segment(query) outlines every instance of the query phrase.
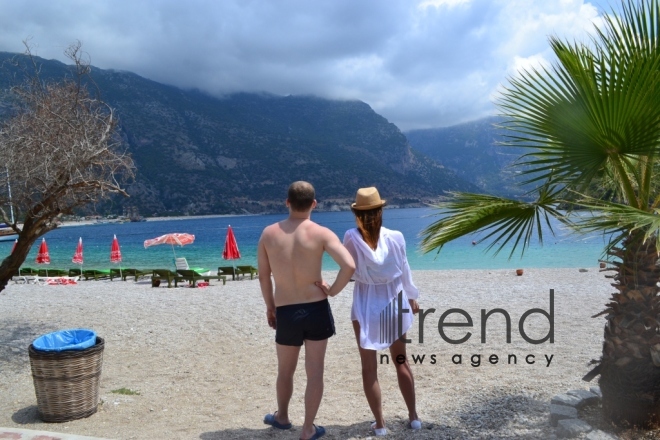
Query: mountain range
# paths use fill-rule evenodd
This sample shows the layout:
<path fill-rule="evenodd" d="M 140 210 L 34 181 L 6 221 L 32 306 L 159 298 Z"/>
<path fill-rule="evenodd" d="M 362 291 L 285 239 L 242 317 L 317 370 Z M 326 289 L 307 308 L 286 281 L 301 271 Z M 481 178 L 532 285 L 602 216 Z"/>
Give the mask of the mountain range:
<path fill-rule="evenodd" d="M 409 142 L 414 149 L 441 163 L 448 169 L 455 172 L 457 176 L 477 186 L 480 193 L 489 193 L 502 196 L 518 198 L 523 197 L 527 187 L 518 186 L 521 180 L 517 170 L 510 166 L 523 154 L 527 152 L 521 148 L 501 145 L 504 141 L 504 130 L 497 127 L 503 120 L 499 117 L 490 117 L 449 127 L 409 131 L 405 133 Z"/>
<path fill-rule="evenodd" d="M 218 97 L 196 90 L 184 90 L 152 81 L 129 72 L 93 68 L 91 75 L 102 99 L 115 108 L 120 120 L 120 133 L 137 166 L 136 179 L 126 187 L 131 198 L 116 198 L 97 208 L 104 213 L 119 212 L 128 207 L 137 207 L 142 215 L 185 215 L 274 212 L 283 211 L 287 187 L 294 180 L 308 180 L 315 185 L 320 210 L 345 210 L 359 187 L 376 186 L 391 205 L 416 206 L 439 200 L 448 191 L 490 191 L 503 186 L 497 182 L 507 172 L 497 171 L 513 157 L 492 146 L 497 137 L 490 129 L 491 120 L 437 130 L 418 130 L 404 134 L 364 102 L 331 100 L 310 96 L 285 96 L 239 93 Z M 70 72 L 71 67 L 57 61 L 37 58 L 44 80 L 57 80 Z M 16 72 L 5 60 L 23 55 L 0 52 L 0 88 L 6 89 Z M 0 101 L 0 117 L 7 116 L 7 104 Z"/>

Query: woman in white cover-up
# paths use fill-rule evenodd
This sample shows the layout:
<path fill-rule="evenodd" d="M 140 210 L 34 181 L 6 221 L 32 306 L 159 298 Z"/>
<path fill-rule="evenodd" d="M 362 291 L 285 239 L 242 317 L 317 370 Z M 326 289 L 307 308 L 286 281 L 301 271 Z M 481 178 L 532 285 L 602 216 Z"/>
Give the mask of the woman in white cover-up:
<path fill-rule="evenodd" d="M 406 247 L 403 235 L 399 232 L 382 227 L 382 213 L 385 201 L 381 199 L 376 187 L 358 189 L 356 200 L 351 207 L 356 218 L 357 228 L 346 231 L 344 245 L 353 257 L 356 265 L 353 304 L 351 314 L 361 359 L 364 392 L 375 419 L 372 427 L 376 436 L 387 435 L 382 409 L 381 392 L 377 374 L 377 350 L 389 348 L 392 362 L 396 369 L 399 386 L 409 413 L 410 428 L 417 430 L 422 426 L 416 411 L 414 379 L 406 354 L 406 345 L 400 339 L 412 325 L 413 315 L 420 309 L 416 301 L 420 293 L 413 283 L 406 255 Z M 402 363 L 397 362 L 401 355 L 406 360 Z"/>

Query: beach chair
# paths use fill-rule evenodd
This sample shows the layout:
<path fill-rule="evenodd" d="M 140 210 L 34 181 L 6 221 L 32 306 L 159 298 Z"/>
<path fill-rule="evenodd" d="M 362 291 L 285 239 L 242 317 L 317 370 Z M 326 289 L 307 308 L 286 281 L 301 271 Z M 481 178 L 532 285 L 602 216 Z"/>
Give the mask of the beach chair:
<path fill-rule="evenodd" d="M 31 282 L 36 282 L 38 279 L 38 271 L 32 268 L 26 267 L 20 269 L 12 278 L 16 284 L 21 280 L 25 285 Z"/>
<path fill-rule="evenodd" d="M 110 268 L 110 272 L 109 276 L 111 281 L 113 281 L 114 278 L 120 278 L 120 279 L 124 278 L 123 280 L 125 281 L 125 279 L 123 276 L 123 269 L 112 268 L 111 270 Z"/>
<path fill-rule="evenodd" d="M 178 288 L 178 281 L 183 280 L 178 274 L 167 269 L 154 269 L 152 272 L 152 287 L 158 287 L 158 286 L 162 280 L 167 280 L 168 284 L 168 288 L 171 288 L 172 281 L 174 281 L 174 286 Z"/>
<path fill-rule="evenodd" d="M 235 278 L 238 273 L 235 269 L 236 268 L 229 266 L 225 266 L 227 267 L 218 267 L 218 273 L 217 271 L 218 276 L 223 275 L 232 277 L 232 280 L 235 280 Z"/>
<path fill-rule="evenodd" d="M 39 269 L 37 272 L 37 276 L 42 278 L 45 277 L 57 277 L 68 276 L 68 270 L 54 269 Z"/>
<path fill-rule="evenodd" d="M 207 275 L 198 273 L 193 270 L 177 270 L 177 272 L 180 276 L 183 281 L 189 281 L 194 288 L 196 286 L 196 282 L 200 280 L 208 281 L 211 279 L 215 279 L 222 280 L 224 286 L 226 283 L 226 276 L 222 275 Z"/>
<path fill-rule="evenodd" d="M 82 274 L 85 280 L 94 279 L 94 280 L 98 280 L 108 278 L 110 277 L 110 270 L 108 269 L 104 269 L 100 270 L 96 269 L 89 269 L 87 270 L 83 270 L 83 274 Z"/>
<path fill-rule="evenodd" d="M 32 268 L 26 267 L 24 267 L 19 269 L 19 276 L 34 276 L 38 275 L 38 271 Z"/>
<path fill-rule="evenodd" d="M 250 275 L 250 279 L 252 280 L 256 274 L 257 276 L 258 274 L 258 269 L 252 266 L 236 266 L 237 274 L 239 274 L 243 276 L 243 277 L 248 274 Z"/>
<path fill-rule="evenodd" d="M 175 260 L 176 270 L 192 270 L 200 274 L 212 275 L 212 272 L 207 269 L 198 267 L 189 267 L 188 263 L 185 257 L 180 257 L 182 258 L 176 258 Z"/>
<path fill-rule="evenodd" d="M 140 277 L 151 276 L 153 275 L 153 269 L 148 269 L 140 270 L 133 268 L 130 268 L 121 270 L 122 274 L 122 281 L 126 281 L 127 277 L 134 277 L 136 283 Z"/>

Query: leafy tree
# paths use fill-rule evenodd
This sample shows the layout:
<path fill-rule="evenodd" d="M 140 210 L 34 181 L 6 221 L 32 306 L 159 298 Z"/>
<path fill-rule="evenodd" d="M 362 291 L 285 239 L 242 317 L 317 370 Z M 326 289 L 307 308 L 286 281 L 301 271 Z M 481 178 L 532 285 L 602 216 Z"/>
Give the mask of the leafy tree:
<path fill-rule="evenodd" d="M 553 217 L 578 231 L 613 234 L 606 249 L 615 290 L 602 314 L 606 317 L 602 357 L 584 380 L 600 375 L 604 415 L 615 423 L 651 426 L 660 423 L 660 319 L 658 252 L 660 248 L 659 184 L 660 119 L 660 0 L 642 0 L 639 4 L 629 0 L 622 3 L 622 13 L 612 12 L 588 44 L 566 42 L 551 36 L 550 44 L 557 58 L 551 67 L 528 70 L 509 80 L 498 102 L 504 118 L 506 145 L 526 148 L 517 163 L 526 183 L 534 183 L 535 201 L 527 202 L 477 194 L 455 193 L 450 201 L 439 206 L 446 215 L 423 231 L 424 251 L 440 250 L 445 243 L 463 235 L 482 232 L 490 250 L 500 251 L 507 246 L 511 247 L 510 258 L 518 248 L 522 255 L 533 237 L 542 240 L 541 226 Z M 557 206 L 572 206 L 576 203 L 593 210 L 591 217 L 575 216 L 573 211 L 558 211 Z"/>
<path fill-rule="evenodd" d="M 18 270 L 36 239 L 55 228 L 61 215 L 73 213 L 74 208 L 93 203 L 112 193 L 127 195 L 121 187 L 120 180 L 133 175 L 133 160 L 120 150 L 121 141 L 117 133 L 117 120 L 112 108 L 99 99 L 91 95 L 84 82 L 89 83 L 90 64 L 84 57 L 79 43 L 67 47 L 65 54 L 74 63 L 69 76 L 59 81 L 45 81 L 40 75 L 40 70 L 26 43 L 28 58 L 33 65 L 22 67 L 26 77 L 9 90 L 5 97 L 12 107 L 8 116 L 0 122 L 0 155 L 4 169 L 0 169 L 0 217 L 19 235 L 15 251 L 0 263 L 0 292 Z M 12 222 L 8 205 L 16 214 L 16 219 Z"/>

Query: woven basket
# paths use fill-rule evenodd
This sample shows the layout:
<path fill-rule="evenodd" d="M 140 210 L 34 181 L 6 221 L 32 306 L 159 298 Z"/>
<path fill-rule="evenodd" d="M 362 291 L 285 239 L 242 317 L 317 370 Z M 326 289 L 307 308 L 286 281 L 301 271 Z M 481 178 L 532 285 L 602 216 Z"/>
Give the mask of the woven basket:
<path fill-rule="evenodd" d="M 70 350 L 57 352 L 36 351 L 31 343 L 28 349 L 38 408 L 38 415 L 45 422 L 63 422 L 88 417 L 97 411 L 99 396 L 99 385 L 103 360 L 104 340 L 97 336 L 95 346 L 82 350 Z"/>

